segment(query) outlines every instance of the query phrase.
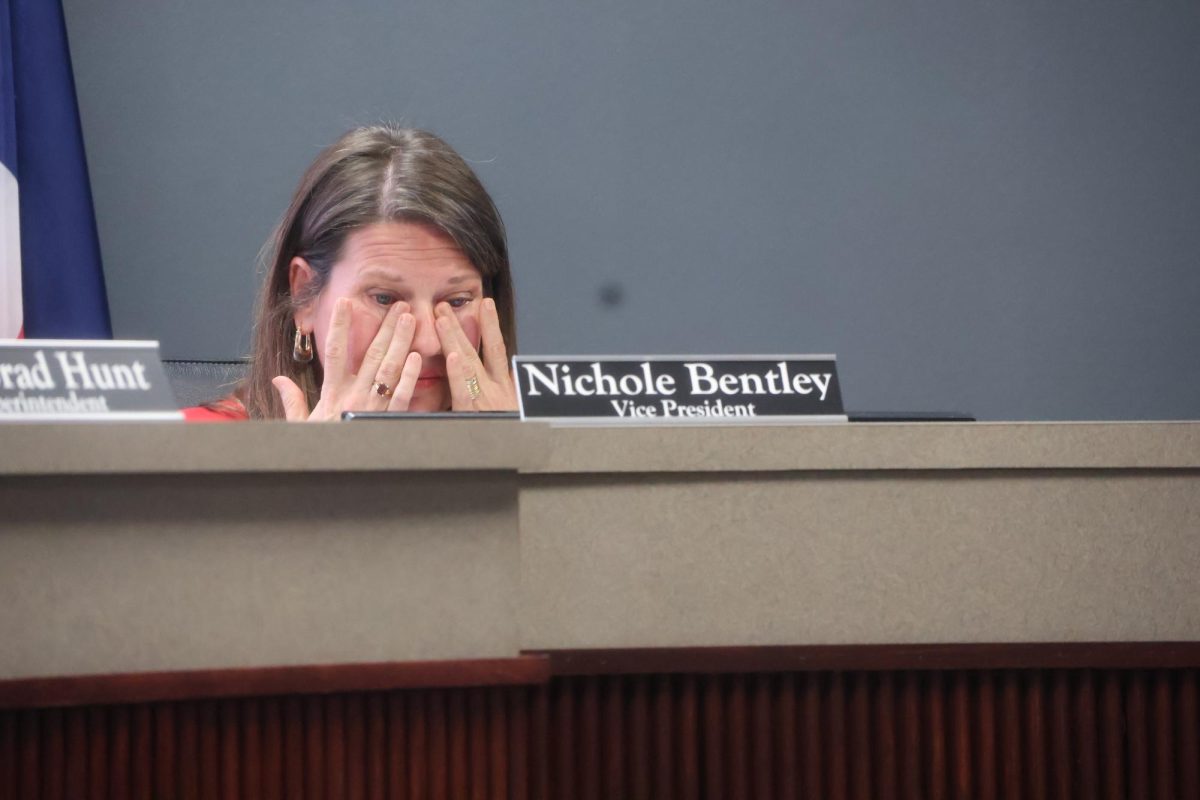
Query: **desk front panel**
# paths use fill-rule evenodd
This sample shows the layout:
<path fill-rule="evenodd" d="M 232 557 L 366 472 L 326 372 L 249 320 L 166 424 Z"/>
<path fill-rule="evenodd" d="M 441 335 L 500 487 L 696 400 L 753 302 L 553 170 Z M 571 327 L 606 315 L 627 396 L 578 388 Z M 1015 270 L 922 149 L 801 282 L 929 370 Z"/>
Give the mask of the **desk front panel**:
<path fill-rule="evenodd" d="M 622 473 L 525 476 L 520 505 L 522 564 L 521 643 L 526 650 L 858 643 L 1164 641 L 1200 639 L 1200 471 L 1192 469 L 1125 470 L 969 469 L 707 473 Z"/>
<path fill-rule="evenodd" d="M 0 679 L 215 668 L 511 657 L 517 654 L 516 601 L 518 573 L 516 472 L 198 473 L 175 475 L 102 474 L 4 478 L 0 485 Z"/>

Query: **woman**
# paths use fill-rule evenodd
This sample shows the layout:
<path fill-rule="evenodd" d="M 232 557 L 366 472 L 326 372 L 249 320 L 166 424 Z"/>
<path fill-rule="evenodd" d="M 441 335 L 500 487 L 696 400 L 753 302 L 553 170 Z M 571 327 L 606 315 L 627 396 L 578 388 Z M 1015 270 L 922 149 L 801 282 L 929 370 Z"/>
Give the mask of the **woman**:
<path fill-rule="evenodd" d="M 185 412 L 189 419 L 285 418 L 294 421 L 337 420 L 343 411 L 468 411 L 516 409 L 516 399 L 507 356 L 515 350 L 514 297 L 503 222 L 490 197 L 466 162 L 437 136 L 420 130 L 376 126 L 352 130 L 326 149 L 307 171 L 266 251 L 267 274 L 257 309 L 250 372 L 232 396 L 210 406 Z"/>

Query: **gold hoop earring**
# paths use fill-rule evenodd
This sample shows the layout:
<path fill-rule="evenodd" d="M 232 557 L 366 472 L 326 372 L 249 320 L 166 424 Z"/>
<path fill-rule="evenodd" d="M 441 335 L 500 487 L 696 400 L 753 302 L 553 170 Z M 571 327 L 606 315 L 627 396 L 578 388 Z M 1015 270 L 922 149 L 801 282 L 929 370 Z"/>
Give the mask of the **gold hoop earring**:
<path fill-rule="evenodd" d="M 310 363 L 313 358 L 313 351 L 311 335 L 303 332 L 297 327 L 295 332 L 292 357 L 295 362 L 305 364 Z"/>

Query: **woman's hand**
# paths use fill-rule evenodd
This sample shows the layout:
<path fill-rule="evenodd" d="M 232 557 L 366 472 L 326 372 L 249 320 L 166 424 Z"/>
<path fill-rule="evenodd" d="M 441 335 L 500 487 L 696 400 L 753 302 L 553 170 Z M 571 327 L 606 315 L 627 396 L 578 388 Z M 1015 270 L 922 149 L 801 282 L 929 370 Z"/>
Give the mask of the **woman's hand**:
<path fill-rule="evenodd" d="M 439 303 L 435 310 L 435 326 L 445 357 L 447 375 L 454 411 L 504 411 L 517 409 L 516 393 L 494 299 L 486 298 L 482 301 L 480 313 L 482 360 L 462 328 L 455 314 L 447 303 Z"/>
<path fill-rule="evenodd" d="M 322 355 L 323 380 L 319 402 L 310 412 L 305 394 L 295 382 L 284 376 L 275 377 L 272 382 L 280 397 L 287 421 L 339 421 L 343 411 L 407 411 L 421 368 L 421 355 L 410 351 L 416 323 L 407 303 L 397 302 L 390 306 L 356 373 L 348 362 L 348 342 L 353 310 L 351 301 L 341 297 L 335 304 Z"/>

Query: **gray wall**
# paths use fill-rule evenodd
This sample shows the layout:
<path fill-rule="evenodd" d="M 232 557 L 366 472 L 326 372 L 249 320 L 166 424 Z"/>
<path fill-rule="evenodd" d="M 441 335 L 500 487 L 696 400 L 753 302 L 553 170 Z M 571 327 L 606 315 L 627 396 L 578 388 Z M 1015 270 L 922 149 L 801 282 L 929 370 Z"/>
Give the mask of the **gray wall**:
<path fill-rule="evenodd" d="M 229 358 L 247 350 L 256 256 L 304 167 L 320 148 L 352 124 L 394 119 L 440 132 L 474 163 L 508 222 L 518 288 L 521 347 L 527 353 L 837 352 L 848 407 L 859 409 L 962 409 L 986 419 L 1200 418 L 1200 6 L 1194 3 L 1074 2 L 785 3 L 609 2 L 424 3 L 172 2 L 65 0 L 116 335 L 161 340 L 165 357 Z"/>

